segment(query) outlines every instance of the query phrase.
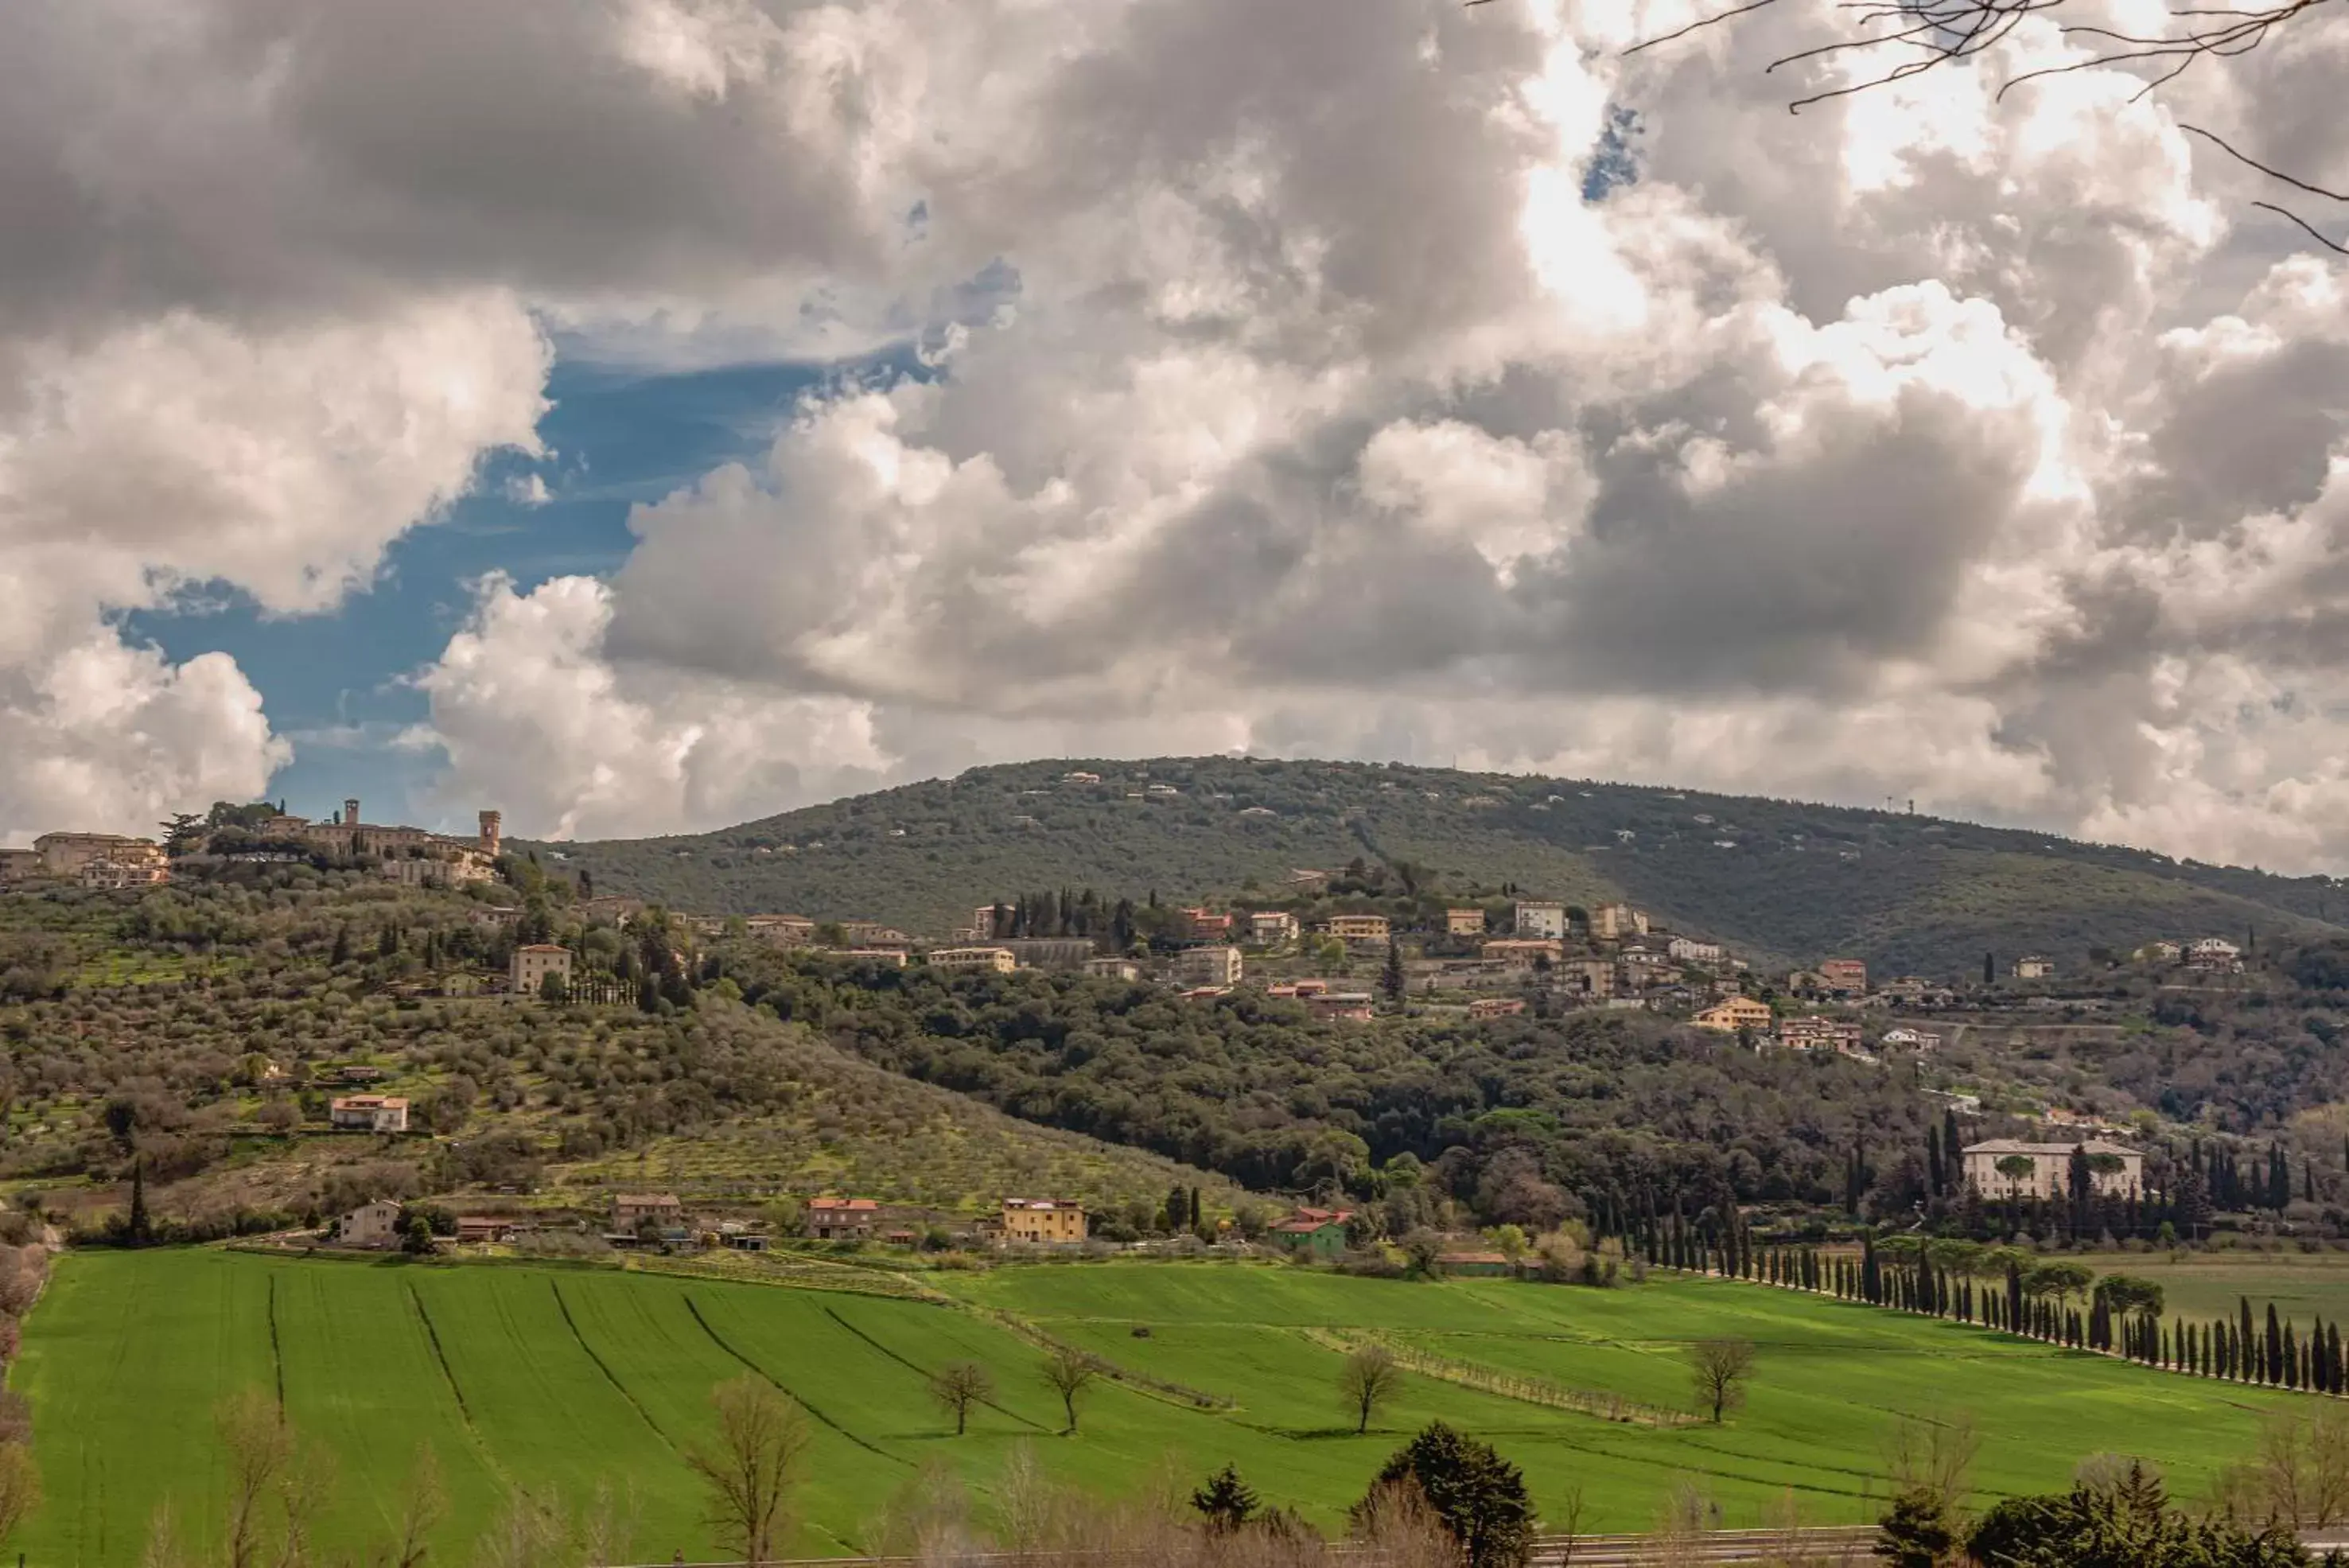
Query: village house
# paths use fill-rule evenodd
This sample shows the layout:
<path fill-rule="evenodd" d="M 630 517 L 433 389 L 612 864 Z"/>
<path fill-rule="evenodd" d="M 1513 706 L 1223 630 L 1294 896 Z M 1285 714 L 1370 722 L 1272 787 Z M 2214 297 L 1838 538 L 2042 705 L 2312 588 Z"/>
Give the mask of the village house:
<path fill-rule="evenodd" d="M 755 939 L 780 949 L 794 949 L 814 945 L 816 922 L 811 918 L 786 914 L 767 914 L 746 917 L 744 923 L 749 934 Z"/>
<path fill-rule="evenodd" d="M 1330 876 L 1329 871 L 1300 868 L 1292 868 L 1283 879 L 1283 887 L 1292 892 L 1301 895 L 1318 895 L 1326 890 Z"/>
<path fill-rule="evenodd" d="M 456 1220 L 456 1239 L 461 1243 L 501 1243 L 511 1240 L 514 1230 L 513 1222 L 504 1218 L 487 1216 L 460 1216 Z"/>
<path fill-rule="evenodd" d="M 85 888 L 118 890 L 164 884 L 171 878 L 169 860 L 161 847 L 147 840 L 129 840 L 107 852 L 81 863 L 74 877 Z"/>
<path fill-rule="evenodd" d="M 1693 1026 L 1713 1032 L 1733 1034 L 1744 1031 L 1763 1032 L 1770 1028 L 1775 1015 L 1769 1006 L 1754 999 L 1740 996 L 1728 999 L 1696 1014 L 1692 1021 Z"/>
<path fill-rule="evenodd" d="M 997 934 L 997 918 L 999 906 L 993 904 L 984 904 L 975 908 L 970 926 L 957 933 L 957 939 L 980 943 L 992 940 Z"/>
<path fill-rule="evenodd" d="M 1586 997 L 1605 998 L 1613 996 L 1617 991 L 1618 969 L 1613 961 L 1601 958 L 1581 958 L 1555 965 L 1553 971 L 1558 988 L 1570 995 Z"/>
<path fill-rule="evenodd" d="M 1173 971 L 1179 982 L 1194 986 L 1231 986 L 1238 983 L 1243 974 L 1243 956 L 1237 947 L 1216 945 L 1187 949 L 1177 953 L 1174 958 Z"/>
<path fill-rule="evenodd" d="M 1234 987 L 1227 985 L 1204 985 L 1175 990 L 1174 995 L 1175 1000 L 1189 1002 L 1211 1002 L 1232 994 Z"/>
<path fill-rule="evenodd" d="M 999 938 L 989 944 L 1011 951 L 1019 967 L 1060 971 L 1079 971 L 1094 954 L 1094 945 L 1089 938 L 1077 937 L 1059 938 L 1030 937 L 1027 938 Z"/>
<path fill-rule="evenodd" d="M 329 1122 L 333 1128 L 389 1134 L 407 1132 L 410 1102 L 406 1097 L 368 1095 L 356 1095 L 334 1098 L 329 1105 Z"/>
<path fill-rule="evenodd" d="M 66 831 L 42 835 L 34 841 L 33 851 L 38 857 L 41 875 L 62 879 L 77 879 L 85 864 L 133 850 L 138 846 L 161 853 L 153 841 L 111 834 Z"/>
<path fill-rule="evenodd" d="M 2013 965 L 2013 975 L 2016 980 L 2033 981 L 2053 978 L 2055 967 L 2053 960 L 2044 955 L 2033 954 L 2018 958 Z"/>
<path fill-rule="evenodd" d="M 617 1193 L 611 1198 L 612 1227 L 615 1232 L 632 1234 L 639 1232 L 648 1220 L 664 1231 L 682 1225 L 684 1212 L 681 1201 L 673 1194 Z"/>
<path fill-rule="evenodd" d="M 1268 1242 L 1293 1256 L 1308 1257 L 1319 1261 L 1335 1260 L 1346 1248 L 1346 1225 L 1352 1216 L 1352 1210 L 1299 1208 L 1287 1220 L 1274 1225 L 1267 1233 Z"/>
<path fill-rule="evenodd" d="M 1061 783 L 1079 785 L 1099 785 L 1102 781 L 1101 774 L 1086 771 L 1072 771 L 1063 774 Z"/>
<path fill-rule="evenodd" d="M 905 968 L 910 961 L 909 951 L 902 948 L 892 947 L 888 948 L 853 948 L 841 950 L 840 956 L 845 959 L 899 969 Z"/>
<path fill-rule="evenodd" d="M 1088 1229 L 1085 1210 L 1081 1203 L 1071 1199 L 1005 1198 L 1001 1202 L 1001 1235 L 1007 1243 L 1022 1245 L 1063 1246 L 1081 1244 L 1087 1238 Z"/>
<path fill-rule="evenodd" d="M 1566 917 L 1564 905 L 1554 902 L 1520 901 L 1514 907 L 1513 933 L 1519 938 L 1561 940 L 1566 936 Z"/>
<path fill-rule="evenodd" d="M 1484 959 L 1499 962 L 1510 970 L 1529 971 L 1537 969 L 1544 960 L 1554 965 L 1563 961 L 1564 944 L 1557 940 L 1505 938 L 1488 940 L 1482 944 L 1479 950 Z"/>
<path fill-rule="evenodd" d="M 1299 992 L 1312 1017 L 1328 1021 L 1368 1023 L 1374 1016 L 1374 1001 L 1370 992 L 1325 991 L 1313 993 Z"/>
<path fill-rule="evenodd" d="M 1257 911 L 1248 917 L 1249 936 L 1252 942 L 1260 946 L 1274 946 L 1297 940 L 1299 931 L 1298 918 L 1292 913 L 1282 911 Z"/>
<path fill-rule="evenodd" d="M 1920 1009 L 1946 1008 L 1954 1004 L 1956 998 L 1954 991 L 1947 985 L 1920 976 L 1908 975 L 1896 977 L 1882 983 L 1876 993 L 1888 1003 Z"/>
<path fill-rule="evenodd" d="M 571 977 L 574 955 L 568 949 L 557 944 L 537 943 L 517 946 L 509 963 L 509 989 L 517 995 L 536 996 L 549 975 L 558 977 L 567 988 Z"/>
<path fill-rule="evenodd" d="M 1823 990 L 1829 995 L 1846 997 L 1864 995 L 1868 989 L 1867 965 L 1861 960 L 1838 958 L 1821 961 L 1816 971 Z"/>
<path fill-rule="evenodd" d="M 2179 944 L 2167 940 L 2156 940 L 2140 946 L 2131 954 L 2134 961 L 2142 963 L 2173 964 L 2178 961 L 2183 954 Z"/>
<path fill-rule="evenodd" d="M 1668 957 L 1677 963 L 1700 966 L 1708 966 L 1721 963 L 1724 955 L 1721 944 L 1682 937 L 1674 937 L 1667 943 L 1665 950 Z"/>
<path fill-rule="evenodd" d="M 1595 940 L 1613 941 L 1648 934 L 1651 920 L 1646 913 L 1625 903 L 1617 902 L 1600 905 L 1590 910 L 1588 919 L 1590 933 Z"/>
<path fill-rule="evenodd" d="M 1897 1026 L 1884 1032 L 1879 1042 L 1887 1047 L 1897 1047 L 1928 1053 L 1937 1050 L 1941 1040 L 1938 1033 L 1905 1026 Z"/>
<path fill-rule="evenodd" d="M 1132 982 L 1139 980 L 1141 973 L 1140 965 L 1133 960 L 1114 957 L 1096 957 L 1087 961 L 1083 966 L 1085 973 L 1092 976 Z"/>
<path fill-rule="evenodd" d="M 1178 911 L 1183 922 L 1184 934 L 1190 940 L 1205 942 L 1222 942 L 1227 940 L 1232 931 L 1235 918 L 1227 913 L 1216 913 L 1203 908 L 1194 907 Z"/>
<path fill-rule="evenodd" d="M 869 1240 L 883 1218 L 882 1207 L 875 1199 L 820 1197 L 809 1200 L 802 1218 L 802 1231 L 812 1239 L 829 1241 L 859 1241 Z"/>
<path fill-rule="evenodd" d="M 1678 978 L 1677 967 L 1665 953 L 1633 944 L 1623 949 L 1618 955 L 1618 964 L 1629 989 L 1641 989 L 1668 982 Z"/>
<path fill-rule="evenodd" d="M 1344 914 L 1330 916 L 1324 927 L 1328 934 L 1350 944 L 1387 944 L 1391 940 L 1390 921 L 1387 917 L 1380 915 Z"/>
<path fill-rule="evenodd" d="M 1473 1019 L 1484 1019 L 1520 1015 L 1526 1012 L 1526 1003 L 1523 998 L 1487 997 L 1472 1000 L 1468 1005 L 1468 1014 Z"/>
<path fill-rule="evenodd" d="M 984 972 L 1010 973 L 1019 967 L 1016 956 L 1009 949 L 999 946 L 978 946 L 932 950 L 925 961 L 933 969 L 951 972 Z"/>
<path fill-rule="evenodd" d="M 1485 911 L 1480 908 L 1450 908 L 1445 910 L 1445 931 L 1448 936 L 1458 937 L 1481 935 L 1485 929 Z"/>
<path fill-rule="evenodd" d="M 29 848 L 0 848 L 0 886 L 33 879 L 43 874 L 43 860 L 39 851 Z"/>
<path fill-rule="evenodd" d="M 1969 1186 L 1982 1197 L 2053 1199 L 2068 1195 L 2075 1151 L 2085 1158 L 2092 1191 L 2102 1197 L 2130 1197 L 2141 1191 L 2143 1156 L 2125 1146 L 2092 1138 L 2075 1143 L 2035 1143 L 1997 1139 L 1967 1146 L 1963 1151 L 1964 1174 Z"/>
<path fill-rule="evenodd" d="M 1816 1015 L 1808 1015 L 1784 1020 L 1778 1026 L 1776 1042 L 1782 1048 L 1808 1051 L 1829 1050 L 1846 1055 L 1862 1054 L 1862 1030 L 1858 1022 Z"/>
<path fill-rule="evenodd" d="M 358 1207 L 340 1216 L 335 1222 L 332 1239 L 338 1244 L 355 1247 L 382 1247 L 396 1243 L 399 1240 L 401 1204 L 389 1199 L 377 1199 Z"/>
<path fill-rule="evenodd" d="M 2186 945 L 2183 956 L 2188 968 L 2207 972 L 2240 972 L 2243 968 L 2240 948 L 2224 939 L 2206 936 Z"/>

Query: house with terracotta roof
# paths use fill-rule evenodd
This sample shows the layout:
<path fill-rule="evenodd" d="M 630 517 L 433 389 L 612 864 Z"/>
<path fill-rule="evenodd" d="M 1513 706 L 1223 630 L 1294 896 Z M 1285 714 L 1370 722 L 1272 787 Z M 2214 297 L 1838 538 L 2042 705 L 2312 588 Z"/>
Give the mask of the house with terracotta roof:
<path fill-rule="evenodd" d="M 1274 1225 L 1267 1234 L 1268 1242 L 1291 1255 L 1322 1261 L 1333 1260 L 1344 1251 L 1346 1244 L 1346 1225 L 1352 1216 L 1352 1210 L 1299 1208 L 1289 1218 Z"/>

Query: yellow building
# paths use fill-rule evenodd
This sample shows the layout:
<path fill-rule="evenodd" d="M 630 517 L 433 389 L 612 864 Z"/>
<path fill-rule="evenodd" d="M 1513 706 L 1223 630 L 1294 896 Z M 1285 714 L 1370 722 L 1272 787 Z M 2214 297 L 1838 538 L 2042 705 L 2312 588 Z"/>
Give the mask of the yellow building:
<path fill-rule="evenodd" d="M 1034 1199 L 1009 1198 L 1003 1199 L 1001 1215 L 1004 1240 L 1009 1243 L 1032 1245 L 1071 1245 L 1082 1243 L 1087 1238 L 1086 1214 L 1082 1203 L 1066 1199 Z"/>
<path fill-rule="evenodd" d="M 1456 936 L 1480 935 L 1485 929 L 1485 919 L 1484 909 L 1477 908 L 1446 909 L 1445 915 L 1446 935 Z"/>
<path fill-rule="evenodd" d="M 1740 996 L 1732 998 L 1697 1013 L 1692 1021 L 1696 1027 L 1720 1033 L 1734 1033 L 1745 1029 L 1760 1031 L 1768 1029 L 1773 1022 L 1773 1012 L 1767 1005 L 1753 999 Z"/>
<path fill-rule="evenodd" d="M 1619 940 L 1637 935 L 1646 935 L 1650 929 L 1649 916 L 1644 912 L 1622 902 L 1599 905 L 1589 911 L 1589 924 L 1592 937 L 1604 940 Z"/>
<path fill-rule="evenodd" d="M 931 968 L 952 972 L 988 972 L 1009 973 L 1018 968 L 1017 957 L 1010 950 L 999 947 L 966 947 L 934 950 L 926 957 L 926 961 Z"/>
<path fill-rule="evenodd" d="M 1349 942 L 1386 942 L 1392 939 L 1389 919 L 1382 915 L 1333 915 L 1326 921 L 1329 935 Z"/>

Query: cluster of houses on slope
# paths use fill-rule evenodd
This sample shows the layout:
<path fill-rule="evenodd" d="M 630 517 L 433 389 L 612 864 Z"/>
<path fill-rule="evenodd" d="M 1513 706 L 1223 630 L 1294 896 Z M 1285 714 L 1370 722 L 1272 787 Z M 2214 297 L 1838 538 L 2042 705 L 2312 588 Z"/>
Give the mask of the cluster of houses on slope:
<path fill-rule="evenodd" d="M 450 836 L 411 826 L 364 823 L 357 798 L 350 798 L 326 822 L 279 814 L 236 829 L 243 836 L 259 843 L 308 846 L 331 855 L 371 858 L 386 878 L 411 886 L 450 887 L 492 879 L 502 847 L 501 813 L 481 811 L 478 834 L 471 837 Z M 0 848 L 0 886 L 37 883 L 76 883 L 84 887 L 118 889 L 150 887 L 171 880 L 171 854 L 153 839 L 96 832 L 62 831 L 41 835 L 29 848 Z M 209 835 L 185 846 L 185 853 L 201 856 L 210 851 Z M 281 858 L 279 853 L 258 851 L 233 858 Z"/>
<path fill-rule="evenodd" d="M 118 889 L 160 885 L 171 879 L 169 859 L 161 846 L 150 839 L 101 833 L 67 831 L 44 834 L 28 848 L 0 848 L 0 886 L 48 882 L 69 883 L 89 888 Z"/>
<path fill-rule="evenodd" d="M 1066 1248 L 1084 1245 L 1091 1232 L 1086 1206 L 1075 1199 L 1003 1198 L 998 1213 L 973 1222 L 917 1206 L 887 1204 L 871 1199 L 826 1196 L 811 1199 L 802 1210 L 797 1236 L 823 1242 L 915 1245 L 933 1228 L 945 1227 L 956 1241 L 1007 1248 Z M 749 1220 L 697 1217 L 674 1192 L 625 1192 L 612 1195 L 602 1241 L 615 1247 L 662 1246 L 763 1251 L 773 1237 L 767 1226 Z M 383 1249 L 405 1243 L 402 1203 L 378 1199 L 339 1216 L 326 1228 L 327 1240 L 338 1246 Z M 455 1219 L 455 1239 L 460 1242 L 503 1242 L 541 1226 L 505 1216 L 465 1215 Z"/>

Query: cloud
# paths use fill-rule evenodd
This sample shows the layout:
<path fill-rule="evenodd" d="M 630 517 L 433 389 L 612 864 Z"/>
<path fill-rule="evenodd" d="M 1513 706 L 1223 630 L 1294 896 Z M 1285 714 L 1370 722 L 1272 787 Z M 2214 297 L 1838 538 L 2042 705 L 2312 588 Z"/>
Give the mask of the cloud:
<path fill-rule="evenodd" d="M 650 364 L 917 344 L 919 369 L 834 382 L 788 414 L 767 450 L 636 510 L 630 556 L 606 581 L 491 582 L 421 686 L 446 802 L 501 804 L 519 830 L 603 835 L 709 826 L 844 789 L 1024 753 L 1241 748 L 1549 769 L 1924 805 L 2300 866 L 2349 866 L 2342 784 L 2349 312 L 2337 268 L 2248 206 L 2242 171 L 2179 129 L 2181 115 L 2323 177 L 2349 165 L 2335 80 L 2349 26 L 2325 12 L 2276 47 L 2143 96 L 2127 73 L 2080 69 L 1998 91 L 2016 73 L 2079 61 L 2080 43 L 2034 21 L 1979 64 L 1785 115 L 1785 100 L 1858 67 L 1833 57 L 1765 75 L 1760 62 L 1839 36 L 1844 12 L 1807 0 L 1626 58 L 1623 45 L 1693 16 L 1688 5 L 1432 6 L 1420 0 L 883 0 L 855 7 L 764 0 L 589 0 L 521 8 L 427 0 L 400 9 L 98 0 L 25 8 L 1 26 L 0 193 L 31 240 L 0 276 L 0 582 L 30 585 L 0 636 L 0 686 L 29 711 L 68 652 L 109 642 L 115 612 L 191 593 L 239 592 L 275 615 L 326 613 L 475 481 L 483 452 L 533 444 L 551 341 Z M 276 755 L 265 722 L 239 744 L 247 769 Z M 233 690 L 192 663 L 149 682 Z"/>

